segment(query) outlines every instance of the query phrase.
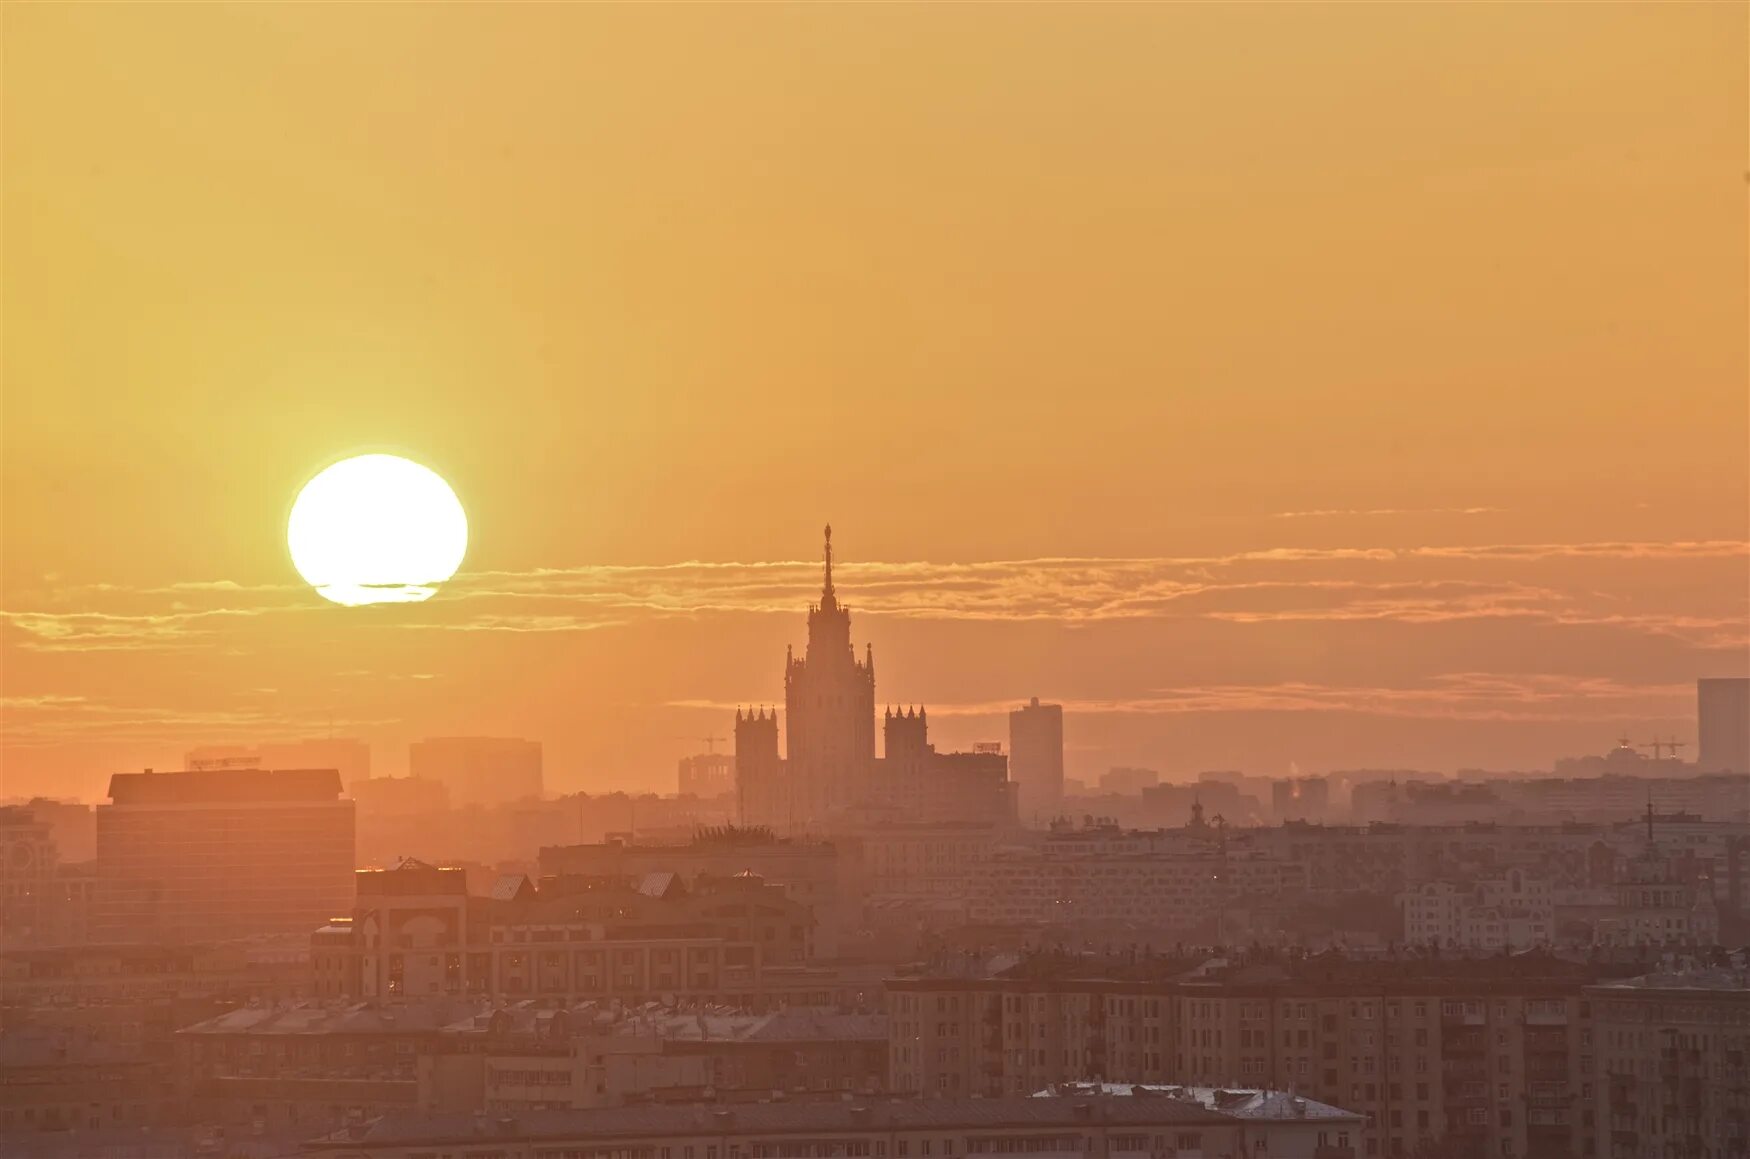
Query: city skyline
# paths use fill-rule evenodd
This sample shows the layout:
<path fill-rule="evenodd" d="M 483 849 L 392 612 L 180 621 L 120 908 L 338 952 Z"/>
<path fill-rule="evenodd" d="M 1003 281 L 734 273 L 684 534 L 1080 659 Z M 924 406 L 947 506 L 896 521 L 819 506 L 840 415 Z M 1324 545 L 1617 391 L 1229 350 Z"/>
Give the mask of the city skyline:
<path fill-rule="evenodd" d="M 1221 768 L 1268 776 L 1374 767 L 1450 773 L 1464 769 L 1540 772 L 1562 757 L 1601 753 L 1623 738 L 1640 748 L 1659 738 L 1683 740 L 1694 759 L 1696 687 L 1683 665 L 1725 674 L 1736 652 L 1733 620 L 1539 606 L 1536 600 L 1478 600 L 1489 581 L 1452 581 L 1465 595 L 1390 601 L 1371 589 L 1439 591 L 1444 581 L 1268 580 L 1248 576 L 1362 563 L 1385 571 L 1431 567 L 1582 569 L 1597 562 L 1646 564 L 1648 572 L 1743 568 L 1744 545 L 1719 541 L 1685 544 L 1501 545 L 1399 551 L 1291 549 L 1176 560 L 1032 560 L 947 565 L 835 563 L 845 605 L 858 615 L 858 646 L 882 642 L 883 673 L 907 689 L 953 688 L 986 676 L 976 657 L 954 666 L 948 683 L 932 662 L 934 637 L 961 633 L 977 640 L 984 624 L 1046 624 L 1068 636 L 1173 624 L 1241 634 L 1259 625 L 1302 624 L 1340 636 L 1356 627 L 1474 634 L 1481 628 L 1554 640 L 1590 629 L 1604 639 L 1664 640 L 1668 681 L 1633 683 L 1619 676 L 1529 672 L 1435 672 L 1396 684 L 1361 685 L 1300 679 L 1155 688 L 1140 696 L 1041 696 L 1067 714 L 1066 776 L 1092 781 L 1109 767 L 1141 763 L 1176 781 Z M 603 630 L 689 622 L 710 655 L 710 623 L 732 623 L 731 639 L 772 635 L 789 645 L 821 582 L 817 560 L 742 565 L 693 563 L 645 568 L 584 568 L 564 576 L 459 576 L 450 595 L 464 608 L 481 580 L 502 596 L 553 604 L 540 585 L 567 582 Z M 178 717 L 149 711 L 132 720 L 85 698 L 15 697 L 9 691 L 8 716 L 103 734 L 106 721 L 141 738 L 117 742 L 147 767 L 178 768 L 184 751 L 204 745 L 345 734 L 372 743 L 374 775 L 407 775 L 406 746 L 446 731 L 437 712 L 430 729 L 319 712 L 279 723 L 249 711 Z M 674 758 L 695 752 L 745 706 L 783 706 L 783 682 L 741 656 L 724 656 L 720 668 L 751 667 L 744 693 L 660 701 L 644 707 L 657 718 L 681 720 L 673 737 L 649 737 L 648 774 L 617 767 L 595 783 L 572 765 L 550 761 L 550 791 L 667 790 Z M 214 594 L 233 606 L 240 596 L 260 603 L 171 613 L 164 627 L 148 614 L 122 623 L 142 625 L 146 653 L 215 647 L 205 620 L 301 619 L 290 583 L 248 591 L 221 584 L 177 588 L 178 603 Z M 1029 694 L 975 701 L 907 692 L 903 703 L 925 703 L 938 721 L 934 736 L 950 749 L 1007 738 L 1007 717 Z M 1301 588 L 1337 595 L 1331 604 L 1300 608 L 1225 608 L 1179 613 L 1175 606 Z M 1226 721 L 1304 721 L 1290 737 L 1237 742 Z M 133 636 L 105 636 L 102 619 L 75 612 L 68 619 L 99 631 L 92 650 L 132 653 Z M 407 672 L 392 682 L 447 698 L 439 673 Z M 49 732 L 35 745 L 26 724 L 22 752 L 76 750 Z M 8 791 L 56 795 L 57 787 L 9 779 Z M 562 637 L 587 628 L 530 623 L 527 632 Z M 1441 758 L 1441 753 L 1504 753 L 1495 763 Z M 544 741 L 538 718 L 522 716 L 522 733 Z M 77 653 L 91 640 L 80 630 L 66 646 Z M 1344 759 L 1343 753 L 1386 753 L 1382 760 Z M 343 674 L 360 686 L 373 674 L 357 669 Z M 612 591 L 629 580 L 644 585 L 636 594 Z M 1053 676 L 1036 666 L 1033 677 L 1048 688 Z M 480 631 L 521 634 L 507 622 Z M 895 637 L 910 642 L 911 655 L 886 643 Z M 99 765 L 93 777 L 129 769 Z M 747 629 L 776 620 L 769 634 Z M 1172 573 L 1206 577 L 1163 581 Z M 1224 582 L 1218 568 L 1242 573 Z"/>
<path fill-rule="evenodd" d="M 840 585 L 891 686 L 928 705 L 943 747 L 1004 739 L 1006 713 L 1035 697 L 1064 705 L 1070 777 L 1116 765 L 1274 773 L 1358 766 L 1534 768 L 1630 739 L 1693 735 L 1693 680 L 1750 673 L 1750 486 L 1744 141 L 1750 125 L 1742 6 L 1194 8 L 733 8 L 167 7 L 9 9 L 6 91 L 5 298 L 0 794 L 98 796 L 110 773 L 175 764 L 190 747 L 334 734 L 372 742 L 379 772 L 402 773 L 409 742 L 458 733 L 541 740 L 551 791 L 668 786 L 676 758 L 729 731 L 734 705 L 783 699 L 772 658 L 814 592 L 817 528 L 841 529 Z M 302 584 L 286 548 L 286 518 L 301 486 L 337 459 L 374 450 L 404 455 L 446 479 L 468 515 L 463 570 L 423 605 L 337 608 Z"/>

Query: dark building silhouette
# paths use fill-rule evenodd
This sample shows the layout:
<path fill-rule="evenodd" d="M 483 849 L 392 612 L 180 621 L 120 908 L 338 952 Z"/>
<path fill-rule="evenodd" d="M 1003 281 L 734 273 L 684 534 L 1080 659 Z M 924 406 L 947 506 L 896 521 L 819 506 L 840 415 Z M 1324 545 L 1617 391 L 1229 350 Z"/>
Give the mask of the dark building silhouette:
<path fill-rule="evenodd" d="M 1010 773 L 1018 787 L 1020 816 L 1030 821 L 1054 816 L 1061 810 L 1064 778 L 1063 755 L 1062 706 L 1042 703 L 1034 696 L 1029 704 L 1009 713 Z"/>
<path fill-rule="evenodd" d="M 1702 679 L 1697 681 L 1698 743 L 1697 767 L 1703 772 L 1750 772 L 1750 678 Z"/>
<path fill-rule="evenodd" d="M 114 775 L 109 786 L 110 803 L 97 806 L 97 877 L 91 922 L 95 940 L 119 942 L 207 942 L 261 934 L 306 933 L 333 915 L 348 913 L 353 903 L 355 814 L 353 801 L 342 799 L 339 773 L 331 769 L 308 770 L 218 770 Z"/>
<path fill-rule="evenodd" d="M 888 713 L 885 723 L 886 757 L 878 760 L 875 750 L 875 672 L 870 646 L 858 660 L 851 641 L 849 610 L 838 601 L 833 581 L 831 527 L 826 532 L 822 597 L 808 612 L 808 640 L 803 657 L 788 654 L 785 673 L 788 752 L 780 754 L 777 713 L 764 708 L 737 712 L 735 732 L 738 810 L 744 824 L 765 825 L 785 831 L 829 829 L 846 821 L 882 819 L 944 821 L 1013 819 L 1015 803 L 1004 756 L 995 752 L 939 754 L 927 740 L 927 716 L 917 708 Z"/>

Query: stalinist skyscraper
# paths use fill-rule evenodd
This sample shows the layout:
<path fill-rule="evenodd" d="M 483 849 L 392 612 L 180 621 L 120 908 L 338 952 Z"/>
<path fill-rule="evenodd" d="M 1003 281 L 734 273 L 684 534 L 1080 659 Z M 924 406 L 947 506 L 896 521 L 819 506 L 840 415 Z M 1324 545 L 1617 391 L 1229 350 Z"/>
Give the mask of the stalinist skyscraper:
<path fill-rule="evenodd" d="M 838 602 L 833 584 L 831 526 L 825 527 L 824 578 L 820 603 L 809 608 L 807 645 L 803 659 L 788 655 L 785 674 L 787 761 L 791 778 L 801 792 L 796 803 L 801 819 L 821 819 L 865 797 L 875 758 L 874 670 L 871 647 L 866 644 L 864 659 L 858 662 L 850 637 L 850 612 Z"/>
<path fill-rule="evenodd" d="M 738 809 L 742 822 L 788 832 L 827 831 L 855 816 L 899 820 L 1014 820 L 1015 810 L 1004 757 L 989 753 L 937 753 L 927 740 L 927 718 L 919 711 L 888 715 L 885 759 L 877 759 L 875 733 L 875 673 L 870 646 L 859 660 L 852 645 L 849 612 L 837 599 L 833 579 L 832 530 L 825 529 L 824 572 L 820 601 L 808 609 L 808 639 L 803 657 L 788 654 L 785 669 L 786 752 L 780 756 L 778 713 L 762 708 L 737 712 L 735 730 Z"/>

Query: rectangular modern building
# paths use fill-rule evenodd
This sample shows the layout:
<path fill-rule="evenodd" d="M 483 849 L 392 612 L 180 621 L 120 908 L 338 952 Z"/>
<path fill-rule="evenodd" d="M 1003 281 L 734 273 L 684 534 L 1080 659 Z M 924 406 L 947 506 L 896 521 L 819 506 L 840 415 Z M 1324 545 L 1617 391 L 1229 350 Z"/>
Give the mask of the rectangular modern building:
<path fill-rule="evenodd" d="M 410 775 L 440 782 L 447 787 L 451 804 L 457 807 L 500 804 L 541 797 L 543 790 L 542 743 L 515 738 L 469 737 L 447 737 L 423 739 L 409 746 Z"/>
<path fill-rule="evenodd" d="M 352 909 L 355 823 L 353 801 L 342 799 L 339 773 L 331 769 L 308 770 L 218 770 L 114 775 L 109 786 L 110 802 L 96 808 L 97 876 L 91 924 L 94 940 L 117 942 L 207 942 L 264 934 L 303 933 Z"/>
<path fill-rule="evenodd" d="M 1042 703 L 1035 696 L 1029 704 L 1010 713 L 1010 777 L 1018 786 L 1020 819 L 1025 823 L 1036 824 L 1054 818 L 1061 806 L 1064 780 L 1062 706 Z"/>
<path fill-rule="evenodd" d="M 1725 772 L 1750 773 L 1750 679 L 1742 678 L 1702 679 L 1697 681 L 1698 745 L 1697 765 L 1701 772 Z"/>

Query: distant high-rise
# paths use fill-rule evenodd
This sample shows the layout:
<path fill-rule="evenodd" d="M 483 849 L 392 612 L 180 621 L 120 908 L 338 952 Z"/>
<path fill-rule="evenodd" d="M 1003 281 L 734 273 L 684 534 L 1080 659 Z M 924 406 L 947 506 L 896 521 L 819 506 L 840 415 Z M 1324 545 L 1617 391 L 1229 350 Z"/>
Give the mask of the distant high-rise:
<path fill-rule="evenodd" d="M 109 784 L 110 802 L 96 809 L 97 858 L 92 937 L 103 942 L 209 942 L 261 934 L 306 933 L 331 917 L 350 912 L 353 902 L 355 816 L 353 801 L 341 799 L 340 777 L 335 770 L 216 769 L 165 773 L 117 774 Z"/>
<path fill-rule="evenodd" d="M 469 737 L 428 738 L 409 745 L 409 773 L 414 777 L 438 781 L 447 788 L 452 806 L 503 804 L 542 796 L 543 788 L 542 743 L 515 738 Z"/>
<path fill-rule="evenodd" d="M 839 825 L 881 821 L 1013 823 L 1016 803 L 1001 753 L 938 753 L 927 739 L 927 714 L 917 707 L 885 714 L 887 752 L 878 758 L 875 752 L 874 665 L 869 645 L 859 659 L 852 644 L 849 610 L 838 600 L 833 578 L 831 526 L 826 528 L 821 601 L 809 607 L 807 644 L 803 656 L 788 655 L 785 668 L 786 751 L 781 754 L 778 713 L 762 707 L 736 713 L 734 762 L 738 817 L 743 824 L 767 826 L 785 832 L 828 831 Z"/>
<path fill-rule="evenodd" d="M 1698 753 L 1697 766 L 1700 772 L 1750 772 L 1750 678 L 1722 678 L 1697 680 Z"/>
<path fill-rule="evenodd" d="M 1055 704 L 1043 704 L 1034 696 L 1029 704 L 1009 713 L 1010 743 L 1010 778 L 1018 784 L 1020 816 L 1029 821 L 1054 817 L 1061 807 L 1064 789 L 1062 706 Z"/>
<path fill-rule="evenodd" d="M 874 672 L 871 647 L 865 645 L 865 658 L 857 659 L 850 637 L 850 611 L 839 603 L 833 583 L 831 527 L 825 533 L 824 576 L 821 601 L 808 610 L 808 642 L 803 657 L 788 657 L 785 676 L 787 721 L 786 760 L 794 800 L 790 806 L 799 820 L 819 821 L 865 796 L 875 760 Z"/>

